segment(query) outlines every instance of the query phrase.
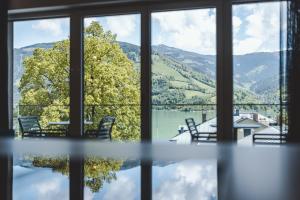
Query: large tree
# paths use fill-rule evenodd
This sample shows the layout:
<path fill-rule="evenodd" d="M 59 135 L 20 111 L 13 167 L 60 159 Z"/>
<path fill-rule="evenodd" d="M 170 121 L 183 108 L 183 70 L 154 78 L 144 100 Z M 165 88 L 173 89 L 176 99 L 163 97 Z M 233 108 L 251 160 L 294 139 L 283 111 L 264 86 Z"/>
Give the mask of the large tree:
<path fill-rule="evenodd" d="M 92 22 L 85 30 L 84 45 L 84 56 L 85 116 L 92 119 L 94 122 L 93 128 L 96 128 L 102 117 L 106 115 L 111 115 L 116 117 L 116 125 L 113 131 L 113 138 L 123 140 L 135 140 L 140 138 L 140 102 L 139 75 L 132 62 L 122 50 L 119 44 L 116 40 L 116 36 L 109 31 L 104 31 L 100 24 L 96 22 Z M 19 90 L 21 94 L 20 104 L 25 105 L 41 105 L 32 107 L 28 106 L 21 110 L 21 115 L 39 115 L 43 126 L 47 125 L 49 121 L 69 120 L 69 79 L 70 69 L 69 64 L 70 44 L 70 40 L 63 40 L 55 43 L 53 47 L 49 49 L 43 49 L 39 48 L 35 49 L 32 56 L 28 57 L 24 60 L 24 73 L 21 79 Z"/>
<path fill-rule="evenodd" d="M 105 182 L 109 183 L 114 180 L 117 180 L 116 172 L 120 170 L 121 166 L 123 165 L 123 161 L 119 161 L 110 159 L 104 159 L 87 157 L 84 161 L 84 177 L 85 175 L 84 184 L 89 187 L 92 192 L 98 192 L 103 186 Z M 33 166 L 36 167 L 47 168 L 51 168 L 53 171 L 61 173 L 69 177 L 69 164 L 70 160 L 68 158 L 60 157 L 53 158 L 51 157 L 28 157 L 25 161 L 31 161 Z"/>

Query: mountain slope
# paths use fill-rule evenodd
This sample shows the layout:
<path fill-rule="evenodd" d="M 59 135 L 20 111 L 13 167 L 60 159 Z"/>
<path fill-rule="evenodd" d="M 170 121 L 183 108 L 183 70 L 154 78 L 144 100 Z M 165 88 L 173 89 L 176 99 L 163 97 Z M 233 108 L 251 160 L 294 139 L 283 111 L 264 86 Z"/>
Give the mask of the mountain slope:
<path fill-rule="evenodd" d="M 206 103 L 216 103 L 216 56 L 210 55 L 202 55 L 163 45 L 152 46 L 152 83 L 153 103 L 158 104 L 191 103 L 189 104 Z M 277 52 L 272 53 L 257 53 L 234 56 L 234 80 L 236 84 L 235 91 L 235 98 L 240 103 L 255 103 L 271 101 L 277 101 L 278 92 L 279 56 Z M 23 73 L 22 61 L 25 57 L 30 56 L 35 48 L 51 48 L 54 43 L 45 43 L 41 44 L 37 44 L 14 50 L 14 83 L 16 87 L 14 88 L 15 103 L 17 103 L 19 98 L 17 87 L 19 81 Z M 129 59 L 133 62 L 138 70 L 140 67 L 140 47 L 126 42 L 119 42 L 120 46 Z"/>

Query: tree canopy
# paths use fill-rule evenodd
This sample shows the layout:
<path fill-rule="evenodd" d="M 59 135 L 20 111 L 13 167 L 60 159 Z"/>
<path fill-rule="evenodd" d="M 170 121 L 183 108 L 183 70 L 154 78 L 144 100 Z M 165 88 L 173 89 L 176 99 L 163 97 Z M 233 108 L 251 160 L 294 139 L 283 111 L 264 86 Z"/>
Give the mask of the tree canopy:
<path fill-rule="evenodd" d="M 85 186 L 89 187 L 92 192 L 95 193 L 99 191 L 103 186 L 105 182 L 109 183 L 114 180 L 117 180 L 116 172 L 119 171 L 124 161 L 117 160 L 93 158 L 89 157 L 84 160 L 84 175 L 85 177 L 84 182 Z M 32 162 L 33 167 L 47 168 L 51 168 L 53 171 L 58 172 L 64 175 L 69 176 L 69 165 L 70 159 L 63 157 L 30 157 L 25 160 Z"/>
<path fill-rule="evenodd" d="M 116 125 L 113 131 L 113 138 L 121 140 L 135 140 L 140 138 L 140 95 L 139 74 L 131 60 L 125 54 L 116 40 L 116 36 L 109 31 L 105 31 L 98 22 L 92 22 L 89 26 L 85 28 L 84 47 L 84 90 L 85 118 L 92 119 L 94 123 L 92 128 L 96 128 L 102 117 L 106 115 L 110 115 L 116 117 Z M 70 72 L 70 40 L 64 40 L 55 43 L 51 49 L 43 49 L 39 48 L 35 49 L 32 56 L 25 58 L 24 63 L 24 73 L 21 79 L 19 89 L 21 94 L 20 105 L 34 105 L 22 108 L 20 115 L 36 115 L 40 116 L 42 126 L 47 126 L 49 121 L 60 121 L 69 119 L 69 106 L 70 100 L 69 96 Z"/>

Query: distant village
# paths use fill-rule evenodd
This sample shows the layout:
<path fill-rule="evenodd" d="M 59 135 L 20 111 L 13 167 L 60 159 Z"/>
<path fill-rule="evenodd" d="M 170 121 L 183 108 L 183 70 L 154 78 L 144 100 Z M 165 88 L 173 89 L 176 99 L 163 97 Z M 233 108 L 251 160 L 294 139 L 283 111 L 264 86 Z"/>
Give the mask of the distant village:
<path fill-rule="evenodd" d="M 276 120 L 256 112 L 241 112 L 238 110 L 236 110 L 233 117 L 233 124 L 234 122 L 233 128 L 234 128 L 238 144 L 252 145 L 252 138 L 253 134 L 279 134 L 281 133 L 286 134 L 288 128 L 286 124 L 282 124 L 282 129 L 281 131 L 279 121 L 277 118 Z M 217 132 L 217 119 L 213 118 L 206 121 L 206 114 L 202 114 L 202 122 L 197 125 L 197 129 L 199 133 L 203 133 L 207 134 L 207 138 L 211 134 Z M 186 125 L 180 125 L 178 129 L 179 134 L 170 139 L 170 141 L 174 141 L 178 143 L 186 144 L 191 142 L 191 136 Z M 202 138 L 203 142 L 204 141 L 209 139 Z"/>

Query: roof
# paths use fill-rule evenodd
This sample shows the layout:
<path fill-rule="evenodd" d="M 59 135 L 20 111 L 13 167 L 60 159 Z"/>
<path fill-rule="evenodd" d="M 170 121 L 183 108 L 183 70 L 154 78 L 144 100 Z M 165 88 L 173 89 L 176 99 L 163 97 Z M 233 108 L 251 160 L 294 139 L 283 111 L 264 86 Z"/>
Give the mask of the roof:
<path fill-rule="evenodd" d="M 278 127 L 274 126 L 269 126 L 269 123 L 276 123 L 276 121 L 272 119 L 257 113 L 258 121 L 254 120 L 254 114 L 257 114 L 256 113 L 241 113 L 237 116 L 233 116 L 233 121 L 235 125 L 235 127 L 242 129 L 246 129 L 246 128 L 255 130 L 254 133 L 275 134 L 280 133 L 280 129 Z M 213 118 L 197 126 L 197 128 L 199 132 L 208 133 L 215 133 L 217 132 L 217 128 L 216 126 L 217 122 L 217 118 Z M 186 143 L 190 142 L 191 138 L 189 132 L 184 132 L 184 133 L 177 135 L 170 140 L 172 141 L 176 141 L 180 143 Z M 248 143 L 251 139 L 251 144 L 252 142 L 252 136 L 247 136 L 240 142 L 243 143 Z M 179 126 L 184 128 L 184 130 L 188 130 L 187 126 L 185 125 L 183 125 Z"/>
<path fill-rule="evenodd" d="M 268 127 L 267 127 L 259 131 L 258 131 L 254 133 L 261 134 L 280 134 L 280 130 L 274 127 L 270 126 Z"/>

